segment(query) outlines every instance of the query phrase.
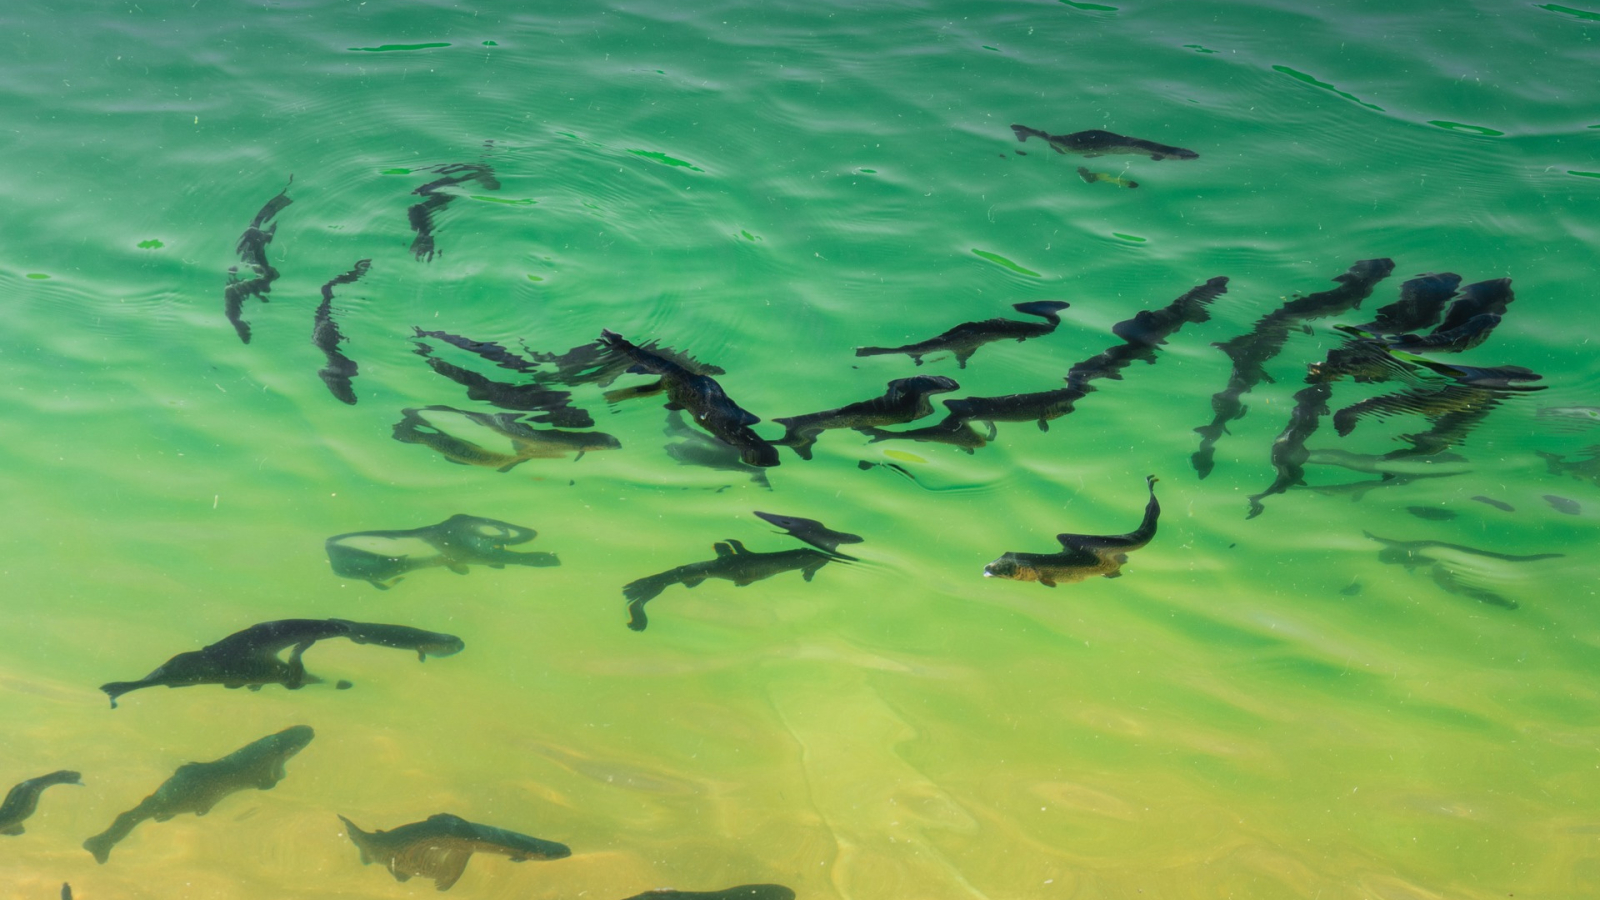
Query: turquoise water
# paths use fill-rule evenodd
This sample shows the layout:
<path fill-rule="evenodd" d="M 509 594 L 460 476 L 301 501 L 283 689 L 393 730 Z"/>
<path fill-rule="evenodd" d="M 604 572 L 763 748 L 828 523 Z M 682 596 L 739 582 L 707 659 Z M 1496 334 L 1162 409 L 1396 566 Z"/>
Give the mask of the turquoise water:
<path fill-rule="evenodd" d="M 452 891 L 466 897 L 626 898 L 650 888 L 782 883 L 804 898 L 1082 897 L 1567 898 L 1589 895 L 1600 876 L 1593 465 L 1557 472 L 1600 438 L 1580 408 L 1600 406 L 1591 331 L 1600 120 L 1591 99 L 1600 9 L 1534 4 L 1099 3 L 408 6 L 372 3 L 11 5 L 3 16 L 7 238 L 0 252 L 4 604 L 0 604 L 0 788 L 61 768 L 82 771 L 84 787 L 50 787 L 22 835 L 0 837 L 0 899 L 53 897 L 66 880 L 82 900 L 430 896 L 434 884 L 363 867 L 336 814 L 384 830 L 444 812 L 570 845 L 569 859 L 518 863 L 479 853 Z M 525 461 L 504 474 L 392 439 L 403 410 L 438 405 L 494 413 L 418 356 L 414 327 L 559 354 L 608 330 L 693 354 L 772 439 L 776 419 L 880 396 L 888 380 L 929 373 L 961 383 L 941 399 L 1058 390 L 1069 367 L 1121 343 L 1110 327 L 1220 275 L 1231 279 L 1209 311 L 1049 425 L 1008 422 L 978 451 L 828 431 L 808 462 L 786 449 L 765 476 L 678 463 L 659 397 L 606 402 L 602 391 L 647 383 L 639 374 L 571 390 L 620 448 Z M 1457 444 L 1368 493 L 1291 487 L 1247 520 L 1310 364 L 1424 271 L 1511 281 L 1516 299 L 1488 341 L 1443 363 L 1531 368 L 1545 390 L 1505 398 Z M 328 640 L 305 653 L 323 685 L 139 690 L 111 710 L 98 690 L 258 623 L 291 617 L 397 623 L 460 635 L 465 652 L 420 664 L 404 653 Z M 461 513 L 532 527 L 560 566 L 417 570 L 387 591 L 331 573 L 323 541 L 334 534 L 427 527 Z M 317 730 L 277 786 L 227 796 L 209 815 L 143 823 L 101 866 L 80 846 L 188 761 L 209 761 L 298 723 Z M 1190 461 L 1231 363 L 1217 348 L 1293 297 L 1325 290 L 1357 260 L 1388 257 L 1396 267 L 1359 308 L 1294 325 L 1200 480 Z M 761 553 L 803 547 L 752 515 L 756 509 L 814 518 L 866 538 L 813 576 L 667 587 L 632 632 L 622 585 L 697 560 L 730 537 Z M 1114 578 L 1048 587 L 981 576 L 1003 551 L 1054 552 L 1056 533 L 1119 534 L 1139 524 L 1148 473 L 1159 476 L 1160 531 Z M 1052 334 L 982 347 L 962 369 L 949 355 L 855 357 L 855 346 L 907 344 L 1041 299 L 1071 302 Z M 270 246 L 271 302 L 246 301 L 247 345 L 224 317 L 224 292 L 245 226 L 286 188 Z M 1198 160 L 1068 156 L 1012 137 L 1013 122 L 1060 134 L 1098 128 L 1197 151 Z M 332 315 L 359 370 L 346 405 L 316 375 L 327 359 L 310 341 L 322 285 L 366 258 L 371 270 L 333 292 Z M 1385 455 L 1430 423 L 1407 415 L 1365 420 L 1346 438 L 1325 417 L 1307 448 Z M 408 210 L 448 164 L 492 167 L 495 182 L 443 187 L 431 262 L 416 259 Z M 1446 548 L 1410 567 L 1384 562 L 1365 533 L 1554 559 L 1517 563 Z M 436 339 L 433 355 L 500 382 L 528 380 Z M 1334 383 L 1332 411 L 1406 385 Z M 1310 463 L 1312 488 L 1379 477 Z M 1078 165 L 1140 185 L 1082 181 Z"/>

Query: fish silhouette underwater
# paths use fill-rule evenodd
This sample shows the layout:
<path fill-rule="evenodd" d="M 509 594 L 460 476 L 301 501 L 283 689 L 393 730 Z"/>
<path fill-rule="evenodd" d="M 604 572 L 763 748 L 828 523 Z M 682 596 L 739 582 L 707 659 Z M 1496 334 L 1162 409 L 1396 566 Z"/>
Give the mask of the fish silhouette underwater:
<path fill-rule="evenodd" d="M 1160 508 L 1152 486 L 1159 480 L 1153 475 L 1147 477 L 1149 496 L 1142 522 L 1136 530 L 1122 535 L 1089 535 L 1065 533 L 1056 536 L 1064 549 L 1061 553 L 1047 554 L 1007 552 L 984 568 L 983 576 L 1022 581 L 1035 581 L 1047 587 L 1053 587 L 1062 582 L 1078 582 L 1097 575 L 1109 578 L 1121 577 L 1121 566 L 1127 562 L 1127 554 L 1145 547 L 1156 534 Z"/>
<path fill-rule="evenodd" d="M 380 863 L 401 883 L 417 876 L 433 879 L 438 892 L 447 890 L 458 881 L 475 852 L 503 854 L 514 862 L 561 859 L 570 856 L 572 850 L 566 845 L 491 826 L 474 823 L 454 815 L 440 813 L 425 820 L 384 831 L 366 832 L 341 815 L 351 841 L 358 847 L 362 864 Z"/>
<path fill-rule="evenodd" d="M 898 354 L 908 354 L 917 365 L 921 365 L 925 355 L 943 351 L 952 352 L 960 368 L 965 368 L 967 362 L 982 345 L 1003 340 L 1023 341 L 1052 333 L 1060 324 L 1059 312 L 1069 307 L 1066 301 L 1031 301 L 1012 305 L 1017 311 L 1043 319 L 1041 323 L 998 318 L 960 324 L 933 338 L 899 347 L 860 347 L 855 350 L 856 357 Z"/>
<path fill-rule="evenodd" d="M 1018 142 L 1024 142 L 1031 137 L 1040 138 L 1059 154 L 1071 153 L 1089 157 L 1116 154 L 1149 156 L 1152 160 L 1175 159 L 1197 159 L 1199 154 L 1191 150 L 1101 130 L 1088 130 L 1061 135 L 1052 135 L 1044 131 L 1013 123 L 1012 128 Z"/>
<path fill-rule="evenodd" d="M 25 780 L 12 787 L 0 804 L 0 835 L 14 836 L 23 834 L 25 830 L 22 823 L 36 811 L 40 795 L 48 787 L 60 784 L 82 785 L 80 773 L 70 770 L 59 770 L 49 774 Z"/>
<path fill-rule="evenodd" d="M 561 565 L 554 553 L 517 551 L 509 548 L 532 540 L 538 535 L 535 530 L 503 521 L 457 513 L 441 523 L 408 530 L 375 530 L 339 534 L 326 539 L 325 548 L 334 574 L 347 578 L 365 580 L 379 589 L 387 590 L 411 571 L 442 566 L 457 574 L 468 574 L 470 564 L 499 569 L 508 565 L 545 567 Z"/>
<path fill-rule="evenodd" d="M 775 552 L 749 551 L 739 540 L 728 539 L 713 544 L 714 559 L 684 565 L 630 582 L 623 589 L 630 615 L 628 628 L 642 632 L 649 625 L 643 606 L 671 585 L 679 584 L 692 589 L 710 578 L 728 580 L 741 587 L 790 571 L 800 571 L 805 581 L 810 582 L 817 571 L 830 562 L 848 559 L 837 554 L 806 548 Z"/>

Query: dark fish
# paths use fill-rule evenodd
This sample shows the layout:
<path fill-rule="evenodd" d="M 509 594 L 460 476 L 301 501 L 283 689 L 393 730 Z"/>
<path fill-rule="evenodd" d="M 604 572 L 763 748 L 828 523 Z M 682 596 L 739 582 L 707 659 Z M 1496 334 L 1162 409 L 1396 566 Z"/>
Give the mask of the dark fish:
<path fill-rule="evenodd" d="M 668 398 L 667 409 L 683 409 L 689 412 L 697 425 L 718 439 L 740 450 L 743 461 L 752 466 L 769 467 L 779 464 L 777 448 L 749 428 L 761 419 L 734 403 L 712 377 L 694 372 L 668 357 L 632 343 L 612 331 L 603 329 L 601 340 L 607 347 L 632 361 L 628 371 L 659 376 L 654 384 L 628 392 L 636 397 L 664 390 Z"/>
<path fill-rule="evenodd" d="M 1088 535 L 1065 533 L 1056 536 L 1064 549 L 1061 553 L 1043 554 L 1008 552 L 984 567 L 984 576 L 1023 581 L 1036 581 L 1048 587 L 1054 587 L 1060 582 L 1076 582 L 1098 575 L 1108 578 L 1120 577 L 1122 565 L 1127 562 L 1127 554 L 1145 547 L 1156 533 L 1160 509 L 1152 487 L 1158 479 L 1153 475 L 1147 477 L 1149 497 L 1142 522 L 1135 531 L 1121 535 Z"/>
<path fill-rule="evenodd" d="M 1138 359 L 1154 365 L 1156 359 L 1156 349 L 1166 343 L 1167 338 L 1178 332 L 1184 324 L 1205 322 L 1210 318 L 1209 304 L 1227 291 L 1228 277 L 1218 276 L 1190 290 L 1159 310 L 1142 310 L 1131 318 L 1115 323 L 1112 332 L 1124 342 L 1072 366 L 1065 378 L 1068 388 L 1087 392 L 1091 390 L 1090 382 L 1097 379 L 1121 380 L 1120 371 Z"/>
<path fill-rule="evenodd" d="M 59 770 L 49 774 L 22 781 L 11 788 L 0 805 L 0 835 L 22 835 L 25 829 L 22 823 L 36 811 L 40 794 L 48 787 L 60 784 L 82 785 L 80 772 L 68 770 Z"/>
<path fill-rule="evenodd" d="M 784 438 L 774 443 L 789 446 L 804 459 L 812 459 L 811 447 L 824 430 L 848 428 L 864 431 L 883 425 L 907 423 L 931 414 L 933 410 L 929 395 L 957 390 L 960 386 L 952 379 L 941 376 L 918 376 L 891 380 L 884 396 L 834 409 L 799 416 L 773 418 L 774 422 L 784 425 L 787 430 Z"/>
<path fill-rule="evenodd" d="M 1196 159 L 1200 155 L 1193 151 L 1141 139 L 1124 136 L 1101 130 L 1088 130 L 1062 135 L 1052 135 L 1040 130 L 1014 124 L 1011 127 L 1020 143 L 1031 137 L 1043 139 L 1059 154 L 1072 153 L 1090 157 L 1112 154 L 1122 154 L 1148 156 L 1153 160 L 1172 159 Z"/>
<path fill-rule="evenodd" d="M 1425 336 L 1406 334 L 1392 338 L 1387 342 L 1392 349 L 1415 353 L 1444 352 L 1464 352 L 1485 342 L 1503 318 L 1499 315 L 1484 314 L 1475 317 L 1456 327 L 1448 330 L 1440 328 Z"/>
<path fill-rule="evenodd" d="M 532 350 L 523 345 L 530 357 L 555 369 L 553 380 L 569 386 L 592 384 L 603 387 L 608 386 L 618 377 L 634 367 L 635 363 L 629 355 L 614 348 L 603 338 L 558 354 Z M 699 361 L 689 354 L 662 345 L 655 339 L 640 344 L 637 348 L 666 359 L 695 375 L 714 376 L 726 374 L 725 370 L 717 366 Z"/>
<path fill-rule="evenodd" d="M 532 529 L 493 519 L 457 514 L 440 523 L 409 530 L 377 530 L 341 534 L 326 539 L 325 546 L 333 572 L 340 577 L 364 580 L 381 589 L 387 589 L 409 572 L 441 565 L 458 574 L 467 574 L 469 565 L 483 565 L 498 569 L 510 565 L 544 567 L 560 565 L 560 561 L 554 553 L 516 551 L 509 547 L 533 540 L 538 534 Z M 420 554 L 418 544 L 428 549 Z"/>
<path fill-rule="evenodd" d="M 808 548 L 768 553 L 749 551 L 739 540 L 727 539 L 712 545 L 716 555 L 714 559 L 684 565 L 630 582 L 623 589 L 630 615 L 628 628 L 641 632 L 649 625 L 643 606 L 669 586 L 679 583 L 691 589 L 709 578 L 728 580 L 741 587 L 788 571 L 799 570 L 807 583 L 825 565 L 842 557 Z"/>
<path fill-rule="evenodd" d="M 1515 508 L 1509 503 L 1481 495 L 1475 495 L 1469 499 L 1489 505 L 1506 512 L 1514 512 Z"/>
<path fill-rule="evenodd" d="M 450 814 L 436 814 L 421 822 L 412 823 L 385 831 L 365 832 L 341 815 L 349 837 L 358 848 L 362 865 L 379 862 L 401 883 L 415 876 L 434 879 L 437 890 L 445 891 L 456 883 L 475 851 L 506 855 L 513 862 L 562 859 L 570 856 L 571 850 L 566 845 L 491 826 L 474 823 Z"/>
<path fill-rule="evenodd" d="M 1543 377 L 1521 367 L 1505 366 L 1491 369 L 1430 364 L 1442 374 L 1461 376 L 1457 382 L 1444 385 L 1428 384 L 1358 402 L 1336 412 L 1333 417 L 1335 428 L 1341 436 L 1349 435 L 1363 416 L 1382 418 L 1400 414 L 1420 414 L 1432 422 L 1429 431 L 1401 436 L 1413 446 L 1386 454 L 1390 458 L 1439 454 L 1464 442 L 1482 421 L 1505 401 L 1521 394 L 1541 390 L 1544 386 L 1525 386 L 1517 382 L 1537 380 Z"/>
<path fill-rule="evenodd" d="M 1362 585 L 1358 582 L 1353 582 L 1340 591 L 1341 595 L 1348 596 L 1353 596 L 1359 594 L 1362 589 Z"/>
<path fill-rule="evenodd" d="M 1315 383 L 1294 394 L 1295 403 L 1288 424 L 1275 440 L 1271 452 L 1271 460 L 1277 475 L 1273 483 L 1260 493 L 1249 497 L 1250 510 L 1246 518 L 1253 518 L 1265 511 L 1261 500 L 1270 495 L 1282 493 L 1291 486 L 1304 484 L 1304 466 L 1310 454 L 1304 443 L 1320 426 L 1320 417 L 1328 413 L 1327 401 L 1332 389 L 1328 383 Z"/>
<path fill-rule="evenodd" d="M 1389 475 L 1446 475 L 1461 474 L 1471 470 L 1467 458 L 1455 453 L 1441 453 L 1430 457 L 1410 459 L 1389 457 L 1384 455 L 1360 454 L 1338 449 L 1326 448 L 1311 451 L 1307 460 L 1308 464 L 1336 466 L 1358 472 Z"/>
<path fill-rule="evenodd" d="M 1557 511 L 1569 515 L 1581 515 L 1581 507 L 1578 502 L 1561 496 L 1547 494 L 1542 497 L 1549 505 Z"/>
<path fill-rule="evenodd" d="M 1060 324 L 1059 311 L 1070 307 L 1066 301 L 1031 301 L 1012 305 L 1017 311 L 1044 319 L 1043 323 L 997 318 L 960 324 L 932 339 L 897 347 L 857 347 L 854 353 L 858 357 L 895 354 L 908 354 L 917 365 L 921 365 L 923 355 L 944 351 L 952 352 L 960 368 L 965 368 L 967 360 L 984 344 L 1004 340 L 1014 340 L 1018 342 L 1052 333 Z"/>
<path fill-rule="evenodd" d="M 354 405 L 358 400 L 353 391 L 352 380 L 358 373 L 358 365 L 340 351 L 339 344 L 347 340 L 332 319 L 333 286 L 352 283 L 364 276 L 370 267 L 370 259 L 357 261 L 352 270 L 325 283 L 321 289 L 322 301 L 315 314 L 311 342 L 326 355 L 326 365 L 317 373 L 335 397 L 345 403 Z"/>
<path fill-rule="evenodd" d="M 424 197 L 422 201 L 410 207 L 407 212 L 410 226 L 416 233 L 411 249 L 417 260 L 430 262 L 436 254 L 434 235 L 435 228 L 434 217 L 459 196 L 453 193 L 440 193 L 440 189 L 456 186 L 472 180 L 489 190 L 498 190 L 500 186 L 491 167 L 485 164 L 451 164 L 436 167 L 430 170 L 443 176 L 415 189 L 412 193 Z"/>
<path fill-rule="evenodd" d="M 991 397 L 971 397 L 942 400 L 955 420 L 963 422 L 980 421 L 987 423 L 992 432 L 994 422 L 1025 422 L 1036 421 L 1041 431 L 1049 431 L 1048 421 L 1074 412 L 1074 403 L 1086 396 L 1086 391 L 1070 388 L 1047 391 Z"/>
<path fill-rule="evenodd" d="M 1429 567 L 1431 577 L 1437 585 L 1448 592 L 1470 597 L 1486 604 L 1508 609 L 1519 608 L 1516 602 L 1474 582 L 1471 576 L 1444 556 L 1446 552 L 1464 556 L 1474 556 L 1506 562 L 1526 562 L 1563 557 L 1561 553 L 1524 555 L 1513 555 L 1436 541 L 1399 541 L 1382 538 L 1369 532 L 1363 532 L 1367 537 L 1384 545 L 1379 552 L 1379 560 L 1387 564 L 1401 565 L 1409 571 L 1424 566 Z"/>
<path fill-rule="evenodd" d="M 355 622 L 339 619 L 286 619 L 257 624 L 198 650 L 178 654 L 138 681 L 106 683 L 99 688 L 107 694 L 114 709 L 121 694 L 148 687 L 163 686 L 173 688 L 204 684 L 220 684 L 233 690 L 244 686 L 256 691 L 268 684 L 281 684 L 292 690 L 320 680 L 306 673 L 301 657 L 316 641 L 339 638 L 417 651 L 419 655 L 447 656 L 461 651 L 464 645 L 459 637 L 402 626 Z M 278 654 L 292 648 L 287 662 Z"/>
<path fill-rule="evenodd" d="M 1399 300 L 1378 310 L 1370 323 L 1359 327 L 1375 334 L 1397 334 L 1429 327 L 1439 322 L 1445 304 L 1454 297 L 1462 277 L 1454 273 L 1430 273 L 1408 280 L 1401 285 Z"/>
<path fill-rule="evenodd" d="M 676 441 L 663 446 L 667 454 L 681 465 L 689 465 L 721 470 L 739 472 L 748 476 L 751 481 L 768 490 L 772 488 L 765 469 L 745 463 L 739 449 L 697 430 L 691 428 L 684 422 L 681 410 L 668 411 L 667 428 L 662 432 Z"/>
<path fill-rule="evenodd" d="M 1567 406 L 1563 407 L 1548 407 L 1540 408 L 1536 414 L 1538 418 L 1554 420 L 1570 426 L 1575 430 L 1594 425 L 1600 424 L 1600 407 L 1590 406 Z"/>
<path fill-rule="evenodd" d="M 1427 478 L 1452 477 L 1463 473 L 1455 471 L 1440 472 L 1383 472 L 1380 478 L 1355 482 L 1324 485 L 1305 485 L 1306 489 L 1329 495 L 1345 493 L 1350 495 L 1352 501 L 1357 502 L 1364 498 L 1365 494 L 1376 488 L 1397 487 Z"/>
<path fill-rule="evenodd" d="M 502 344 L 490 341 L 479 341 L 442 331 L 429 331 L 413 326 L 416 338 L 433 338 L 474 354 L 501 367 L 522 373 L 534 373 L 537 369 L 538 363 L 507 350 Z"/>
<path fill-rule="evenodd" d="M 468 399 L 490 403 L 498 408 L 537 413 L 524 417 L 530 421 L 544 423 L 566 428 L 591 428 L 596 423 L 587 411 L 570 405 L 571 391 L 550 389 L 539 383 L 521 384 L 493 381 L 478 373 L 434 357 L 428 344 L 418 342 L 416 352 L 434 372 L 466 388 Z"/>
<path fill-rule="evenodd" d="M 1510 278 L 1500 278 L 1471 284 L 1461 289 L 1459 299 L 1452 303 L 1434 333 L 1449 332 L 1462 326 L 1475 318 L 1485 314 L 1499 316 L 1505 315 L 1508 305 L 1515 300 Z"/>
<path fill-rule="evenodd" d="M 1535 451 L 1536 455 L 1544 459 L 1547 464 L 1547 469 L 1550 474 L 1565 475 L 1600 486 L 1600 443 L 1583 449 L 1573 461 L 1566 461 L 1561 456 L 1547 452 Z"/>
<path fill-rule="evenodd" d="M 293 201 L 287 197 L 287 187 L 263 206 L 239 240 L 235 250 L 253 277 L 241 279 L 238 267 L 231 268 L 224 294 L 225 314 L 243 343 L 250 343 L 251 326 L 242 318 L 243 301 L 253 296 L 265 303 L 273 281 L 279 277 L 279 273 L 267 260 L 266 247 L 275 237 L 277 222 L 267 229 L 262 227 Z"/>
<path fill-rule="evenodd" d="M 777 527 L 783 529 L 785 533 L 842 559 L 852 560 L 854 558 L 838 553 L 837 548 L 840 543 L 850 544 L 861 543 L 864 539 L 859 535 L 829 529 L 818 520 L 754 511 L 755 515 Z"/>
<path fill-rule="evenodd" d="M 962 417 L 952 414 L 936 424 L 917 429 L 891 431 L 875 428 L 857 429 L 862 433 L 868 435 L 871 443 L 889 440 L 908 440 L 948 444 L 959 448 L 970 455 L 996 437 L 997 432 L 993 422 L 989 423 L 987 435 L 979 433 Z"/>
<path fill-rule="evenodd" d="M 1456 519 L 1458 514 L 1451 510 L 1437 507 L 1412 505 L 1405 508 L 1408 513 L 1419 518 L 1432 521 L 1446 521 Z"/>
<path fill-rule="evenodd" d="M 396 441 L 425 445 L 453 463 L 491 468 L 504 473 L 531 459 L 560 458 L 575 452 L 575 461 L 590 451 L 620 448 L 620 442 L 612 435 L 594 431 L 565 431 L 550 429 L 534 429 L 519 421 L 517 415 L 508 413 L 490 414 L 473 412 L 442 405 L 402 409 L 402 420 L 394 425 L 392 436 Z M 446 415 L 425 416 L 424 413 L 456 415 L 470 423 L 487 429 L 510 443 L 510 454 L 486 448 L 474 441 L 448 433 L 436 423 Z"/>
<path fill-rule="evenodd" d="M 1134 189 L 1139 187 L 1138 182 L 1107 173 L 1093 172 L 1086 168 L 1081 166 L 1077 168 L 1077 173 L 1085 183 L 1105 182 L 1120 187 L 1128 189 Z"/>
<path fill-rule="evenodd" d="M 63 883 L 60 894 L 61 900 L 73 900 L 73 894 L 69 883 Z"/>
<path fill-rule="evenodd" d="M 113 846 L 132 832 L 134 828 L 147 819 L 163 822 L 185 812 L 203 816 L 228 795 L 249 788 L 268 791 L 286 776 L 285 762 L 304 748 L 315 736 L 312 728 L 300 724 L 253 742 L 222 758 L 209 762 L 184 764 L 154 792 L 132 809 L 119 815 L 106 831 L 85 841 L 83 845 L 102 864 L 106 862 Z"/>
<path fill-rule="evenodd" d="M 1287 341 L 1291 327 L 1303 321 L 1338 314 L 1360 305 L 1378 283 L 1393 271 L 1393 261 L 1385 258 L 1358 261 L 1345 273 L 1335 278 L 1340 287 L 1290 300 L 1278 309 L 1257 320 L 1251 332 L 1215 345 L 1232 359 L 1233 366 L 1226 389 L 1212 396 L 1213 422 L 1194 430 L 1203 437 L 1200 446 L 1192 458 L 1192 464 L 1201 478 L 1207 477 L 1214 466 L 1214 445 L 1226 431 L 1226 423 L 1241 418 L 1247 411 L 1240 398 L 1262 380 L 1270 380 L 1264 365 L 1279 353 Z"/>
<path fill-rule="evenodd" d="M 914 482 L 918 479 L 907 469 L 895 463 L 886 463 L 862 460 L 857 463 L 858 468 L 862 471 L 868 471 L 880 467 L 889 469 L 895 472 Z"/>
<path fill-rule="evenodd" d="M 628 900 L 794 900 L 796 894 L 789 888 L 774 884 L 754 884 L 738 886 L 711 892 L 681 891 L 673 889 L 660 889 L 648 891 L 624 899 Z"/>

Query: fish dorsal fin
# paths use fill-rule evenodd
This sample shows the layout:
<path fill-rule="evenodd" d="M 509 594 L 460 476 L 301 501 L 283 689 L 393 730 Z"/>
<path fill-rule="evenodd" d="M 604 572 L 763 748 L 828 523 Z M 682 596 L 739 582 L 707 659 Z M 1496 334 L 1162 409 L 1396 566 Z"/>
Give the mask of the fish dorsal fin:
<path fill-rule="evenodd" d="M 713 548 L 718 558 L 724 558 L 734 556 L 735 552 L 730 542 L 718 542 L 713 544 Z"/>
<path fill-rule="evenodd" d="M 735 539 L 726 539 L 726 544 L 731 547 L 734 554 L 748 554 L 751 552 L 739 541 Z"/>

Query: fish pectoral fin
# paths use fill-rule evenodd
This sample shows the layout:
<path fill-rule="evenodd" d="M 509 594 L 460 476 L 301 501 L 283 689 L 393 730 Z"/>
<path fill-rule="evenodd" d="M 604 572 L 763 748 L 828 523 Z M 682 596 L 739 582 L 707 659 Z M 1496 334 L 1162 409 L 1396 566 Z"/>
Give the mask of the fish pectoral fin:
<path fill-rule="evenodd" d="M 20 825 L 13 825 L 0 830 L 0 835 L 22 835 L 25 831 L 24 826 Z"/>
<path fill-rule="evenodd" d="M 1122 576 L 1122 573 L 1120 571 L 1116 571 L 1105 573 L 1103 577 L 1110 579 L 1114 578 L 1118 578 Z"/>
<path fill-rule="evenodd" d="M 453 573 L 460 575 L 465 575 L 469 573 L 469 568 L 466 564 L 458 562 L 446 563 L 446 568 Z"/>
<path fill-rule="evenodd" d="M 1041 575 L 1039 579 L 1039 583 L 1047 587 L 1053 588 L 1057 586 L 1057 583 L 1051 576 Z"/>
<path fill-rule="evenodd" d="M 1049 425 L 1047 420 L 1042 417 L 1038 420 L 1039 429 L 1043 432 L 1047 432 L 1049 429 Z"/>

